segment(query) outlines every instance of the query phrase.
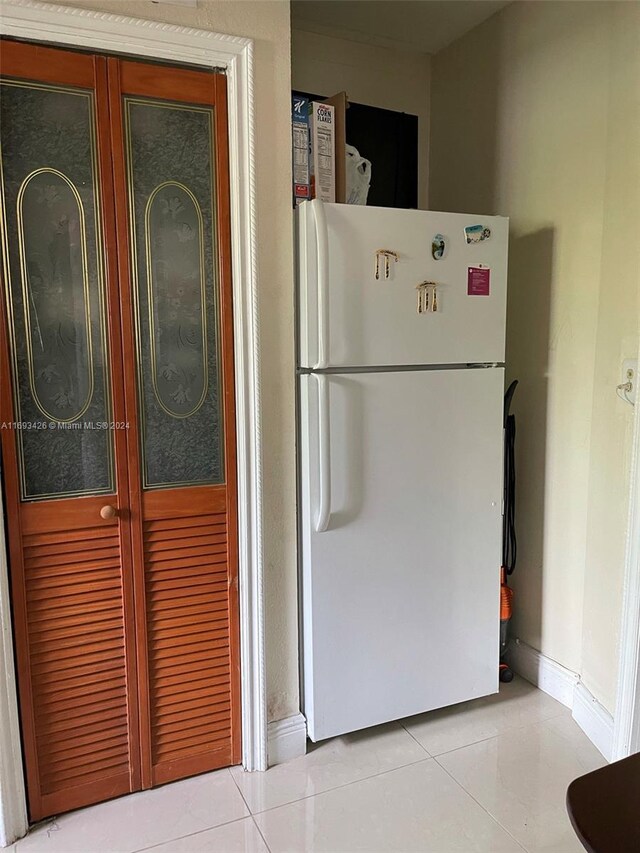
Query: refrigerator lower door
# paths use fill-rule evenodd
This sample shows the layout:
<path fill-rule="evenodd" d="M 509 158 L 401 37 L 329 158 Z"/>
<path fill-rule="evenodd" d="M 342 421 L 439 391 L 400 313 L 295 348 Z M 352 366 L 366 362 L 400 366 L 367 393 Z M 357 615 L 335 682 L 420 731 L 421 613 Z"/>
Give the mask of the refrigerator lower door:
<path fill-rule="evenodd" d="M 502 402 L 504 375 L 503 369 L 454 369 L 450 370 L 308 375 L 300 376 L 301 412 L 300 458 L 304 703 L 310 738 L 315 741 L 498 691 L 499 620 L 499 573 L 501 546 L 502 447 Z"/>

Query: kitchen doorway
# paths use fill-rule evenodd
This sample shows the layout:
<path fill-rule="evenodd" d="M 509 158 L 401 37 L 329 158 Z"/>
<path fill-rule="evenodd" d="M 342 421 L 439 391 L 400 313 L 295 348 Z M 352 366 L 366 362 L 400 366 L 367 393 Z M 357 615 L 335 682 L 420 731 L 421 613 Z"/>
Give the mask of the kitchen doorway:
<path fill-rule="evenodd" d="M 3 231 L 4 283 L 2 335 L 2 446 L 14 630 L 29 808 L 31 820 L 240 761 L 241 742 L 236 460 L 229 172 L 225 75 L 5 40 L 0 65 L 3 81 Z"/>

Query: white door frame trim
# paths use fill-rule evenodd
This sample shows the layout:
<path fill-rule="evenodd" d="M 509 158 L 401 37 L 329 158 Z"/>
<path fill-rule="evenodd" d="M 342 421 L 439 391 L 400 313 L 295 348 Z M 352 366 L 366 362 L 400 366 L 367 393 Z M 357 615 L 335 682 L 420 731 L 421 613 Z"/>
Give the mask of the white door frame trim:
<path fill-rule="evenodd" d="M 10 844 L 25 833 L 28 825 L 21 748 L 21 738 L 18 713 L 17 692 L 13 652 L 9 586 L 4 535 L 4 511 L 0 492 L 0 847 Z"/>
<path fill-rule="evenodd" d="M 618 684 L 614 723 L 612 760 L 619 760 L 640 750 L 640 402 L 635 407 L 633 445 L 630 484 L 630 499 L 621 621 Z"/>
<path fill-rule="evenodd" d="M 260 365 L 257 290 L 254 135 L 253 40 L 85 9 L 57 6 L 30 0 L 3 0 L 0 27 L 1 34 L 28 39 L 213 67 L 224 68 L 228 83 L 228 102 L 231 211 L 238 486 L 239 563 L 243 764 L 246 770 L 266 770 L 267 750 L 263 593 L 261 420 L 259 369 Z M 11 665 L 0 674 L 0 844 L 10 842 L 26 830 L 24 790 L 10 790 L 23 775 L 20 750 L 15 748 L 17 716 L 14 678 Z M 0 657 L 11 662 L 11 636 L 4 566 L 0 565 Z M 7 837 L 1 836 L 3 821 Z M 0 541 L 0 561 L 4 558 Z"/>

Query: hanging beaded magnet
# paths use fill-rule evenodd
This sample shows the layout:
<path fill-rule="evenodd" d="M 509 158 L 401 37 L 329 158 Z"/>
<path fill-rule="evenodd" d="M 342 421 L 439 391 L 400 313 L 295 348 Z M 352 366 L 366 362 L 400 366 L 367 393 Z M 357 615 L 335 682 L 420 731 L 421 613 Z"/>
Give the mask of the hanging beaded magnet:
<path fill-rule="evenodd" d="M 390 276 L 390 259 L 393 259 L 396 263 L 398 260 L 398 254 L 390 250 L 378 249 L 375 253 L 375 279 L 380 280 L 380 274 L 381 258 L 383 261 L 382 270 L 384 279 L 388 279 Z"/>
<path fill-rule="evenodd" d="M 416 285 L 417 295 L 417 313 L 420 314 L 431 312 L 436 313 L 438 310 L 437 284 L 434 282 L 425 281 Z"/>

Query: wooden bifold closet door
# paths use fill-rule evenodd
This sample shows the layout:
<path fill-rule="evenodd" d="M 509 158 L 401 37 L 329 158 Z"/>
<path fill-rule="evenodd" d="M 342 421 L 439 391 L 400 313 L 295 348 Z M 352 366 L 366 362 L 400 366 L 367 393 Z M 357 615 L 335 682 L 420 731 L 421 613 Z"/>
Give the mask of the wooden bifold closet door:
<path fill-rule="evenodd" d="M 32 820 L 240 761 L 239 632 L 237 574 L 237 515 L 226 84 L 222 75 L 5 41 L 1 45 L 2 290 L 0 326 L 0 429 L 21 721 L 30 815 Z"/>

